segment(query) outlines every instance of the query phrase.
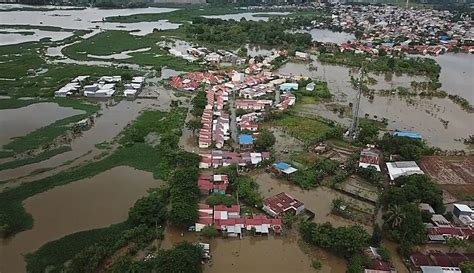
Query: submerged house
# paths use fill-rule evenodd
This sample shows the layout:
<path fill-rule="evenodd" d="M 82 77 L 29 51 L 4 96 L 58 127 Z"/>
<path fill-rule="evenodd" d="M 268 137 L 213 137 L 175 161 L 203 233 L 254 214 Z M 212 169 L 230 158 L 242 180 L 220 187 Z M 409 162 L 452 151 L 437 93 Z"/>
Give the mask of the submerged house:
<path fill-rule="evenodd" d="M 273 217 L 281 217 L 286 213 L 299 214 L 303 212 L 305 208 L 304 207 L 304 203 L 283 192 L 276 195 L 266 198 L 264 202 L 263 210 Z"/>

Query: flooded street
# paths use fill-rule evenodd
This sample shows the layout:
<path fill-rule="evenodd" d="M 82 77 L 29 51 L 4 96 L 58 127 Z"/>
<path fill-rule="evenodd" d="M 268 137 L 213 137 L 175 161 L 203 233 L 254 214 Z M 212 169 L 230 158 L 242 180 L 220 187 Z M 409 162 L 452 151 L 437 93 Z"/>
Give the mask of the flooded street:
<path fill-rule="evenodd" d="M 11 138 L 16 137 L 23 136 L 35 130 L 48 125 L 58 120 L 84 113 L 82 110 L 78 110 L 68 107 L 62 107 L 55 103 L 49 102 L 42 102 L 29 105 L 21 108 L 0 110 L 0 146 L 7 144 Z"/>
<path fill-rule="evenodd" d="M 321 273 L 336 273 L 345 272 L 346 268 L 346 261 L 320 249 L 306 249 L 304 251 L 300 248 L 296 231 L 293 231 L 285 235 L 277 236 L 272 235 L 259 237 L 246 236 L 242 239 L 230 238 L 225 239 L 221 238 L 210 239 L 200 238 L 198 233 L 185 232 L 182 234 L 178 229 L 168 226 L 165 231 L 165 237 L 161 248 L 166 249 L 170 249 L 176 244 L 185 240 L 191 242 L 205 242 L 210 244 L 212 258 L 212 263 L 204 266 L 204 273 L 217 273 L 226 272 L 233 273 L 250 272 L 273 273 L 288 273 L 292 272 L 311 273 L 315 272 L 311 265 L 312 260 L 319 260 L 322 264 Z"/>
<path fill-rule="evenodd" d="M 27 212 L 31 214 L 34 220 L 34 225 L 33 229 L 22 232 L 7 240 L 3 240 L 0 246 L 0 272 L 13 272 L 17 273 L 24 272 L 24 262 L 21 255 L 29 253 L 40 247 L 45 243 L 79 231 L 103 227 L 123 221 L 127 218 L 128 209 L 133 205 L 136 200 L 145 195 L 148 189 L 159 186 L 163 183 L 154 179 L 152 174 L 124 166 L 114 168 L 91 178 L 80 180 L 64 186 L 56 187 L 46 192 L 41 193 L 25 200 L 24 205 Z"/>
<path fill-rule="evenodd" d="M 421 133 L 428 143 L 433 146 L 449 150 L 458 150 L 467 148 L 462 142 L 457 140 L 461 138 L 465 138 L 474 133 L 474 129 L 471 125 L 474 114 L 466 112 L 458 105 L 447 98 L 421 98 L 417 96 L 411 97 L 403 97 L 396 95 L 376 95 L 372 102 L 366 97 L 362 96 L 359 116 L 364 117 L 366 113 L 372 118 L 380 120 L 384 118 L 388 119 L 387 130 L 400 130 Z M 329 89 L 334 96 L 335 103 L 344 106 L 355 101 L 356 91 L 350 84 L 350 75 L 357 77 L 357 73 L 352 68 L 321 63 L 315 60 L 316 71 L 309 70 L 308 65 L 300 63 L 288 63 L 282 66 L 277 72 L 286 75 L 299 75 L 308 76 L 314 79 L 327 81 Z M 411 81 L 425 81 L 424 77 L 403 75 L 392 75 L 387 78 L 383 75 L 369 74 L 378 82 L 370 87 L 376 90 L 391 89 L 401 86 L 406 87 L 410 86 Z M 339 116 L 328 108 L 320 104 L 313 104 L 302 107 L 303 111 L 308 113 L 322 116 L 339 122 L 347 126 L 350 124 L 350 119 Z M 445 128 L 442 121 L 449 121 L 447 128 Z M 472 92 L 469 88 L 463 92 Z"/>

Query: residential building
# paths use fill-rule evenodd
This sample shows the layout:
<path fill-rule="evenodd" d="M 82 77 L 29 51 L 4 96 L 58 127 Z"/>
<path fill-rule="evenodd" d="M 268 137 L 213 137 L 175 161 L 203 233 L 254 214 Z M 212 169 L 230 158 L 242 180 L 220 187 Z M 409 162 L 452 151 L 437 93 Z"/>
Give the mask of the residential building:
<path fill-rule="evenodd" d="M 366 148 L 361 151 L 359 159 L 359 167 L 364 168 L 372 167 L 376 169 L 376 170 L 380 172 L 381 171 L 380 166 L 381 160 L 380 155 L 380 151 L 376 149 L 372 148 Z"/>
<path fill-rule="evenodd" d="M 306 91 L 311 92 L 313 92 L 316 86 L 317 85 L 313 82 L 312 82 L 306 85 Z"/>
<path fill-rule="evenodd" d="M 285 193 L 283 192 L 278 194 L 267 198 L 264 201 L 263 210 L 273 217 L 279 217 L 283 216 L 283 214 L 287 213 L 298 214 L 304 212 L 304 204 L 300 201 Z"/>
<path fill-rule="evenodd" d="M 425 254 L 418 252 L 413 253 L 410 257 L 410 266 L 411 272 L 423 272 L 421 268 L 424 267 L 443 267 L 447 268 L 454 267 L 458 267 L 461 263 L 466 261 L 470 261 L 474 259 L 474 254 L 462 253 L 446 253 L 439 251 L 433 251 Z M 435 272 L 441 272 L 439 271 L 432 271 Z M 430 272 L 429 270 L 424 272 Z"/>
<path fill-rule="evenodd" d="M 284 162 L 277 162 L 279 163 L 274 163 L 272 166 L 279 174 L 290 175 L 296 172 L 298 170 L 289 164 Z"/>
<path fill-rule="evenodd" d="M 417 133 L 405 132 L 395 132 L 394 131 L 393 136 L 402 137 L 406 137 L 414 139 L 422 140 L 422 138 L 421 134 Z"/>
<path fill-rule="evenodd" d="M 279 90 L 283 92 L 286 92 L 297 91 L 299 87 L 298 83 L 284 83 L 280 85 Z"/>
<path fill-rule="evenodd" d="M 254 139 L 252 135 L 245 134 L 241 134 L 239 137 L 239 146 L 241 151 L 249 151 L 253 149 Z"/>
<path fill-rule="evenodd" d="M 407 176 L 415 174 L 424 174 L 424 173 L 419 167 L 415 161 L 399 161 L 395 162 L 387 162 L 386 165 L 389 173 L 390 179 L 392 181 L 399 177 L 403 176 Z"/>

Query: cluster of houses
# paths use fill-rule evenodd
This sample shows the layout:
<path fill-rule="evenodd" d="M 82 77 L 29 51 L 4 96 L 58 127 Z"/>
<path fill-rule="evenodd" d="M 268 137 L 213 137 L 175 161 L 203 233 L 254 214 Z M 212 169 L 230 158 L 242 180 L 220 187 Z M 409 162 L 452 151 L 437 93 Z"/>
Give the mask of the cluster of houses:
<path fill-rule="evenodd" d="M 437 272 L 444 273 L 462 273 L 459 267 L 460 263 L 474 260 L 474 254 L 470 253 L 463 254 L 461 253 L 445 253 L 441 251 L 431 251 L 427 253 L 422 253 L 418 252 L 414 253 L 410 256 L 410 266 L 411 272 L 430 273 Z"/>
<path fill-rule="evenodd" d="M 123 88 L 123 92 L 124 96 L 134 98 L 141 91 L 145 82 L 145 77 L 134 77 L 129 81 L 123 81 L 122 76 L 102 76 L 95 82 L 91 84 L 86 84 L 90 76 L 78 76 L 69 83 L 54 93 L 55 97 L 59 97 L 78 96 L 82 95 L 86 97 L 106 98 L 111 97 L 116 94 L 119 84 L 121 89 Z"/>
<path fill-rule="evenodd" d="M 334 28 L 349 32 L 364 32 L 357 43 L 343 44 L 339 47 L 343 51 L 349 50 L 351 51 L 377 54 L 381 48 L 388 52 L 393 51 L 403 51 L 409 53 L 438 55 L 455 49 L 473 53 L 474 32 L 472 30 L 469 16 L 455 19 L 450 11 L 431 9 L 410 9 L 394 6 L 384 5 L 380 6 L 372 5 L 363 6 L 343 5 L 333 6 L 331 23 L 315 23 L 317 27 L 326 28 Z"/>
<path fill-rule="evenodd" d="M 224 82 L 224 77 L 221 73 L 207 72 L 189 72 L 183 75 L 171 77 L 169 81 L 169 85 L 173 88 L 178 90 L 193 91 L 197 89 L 201 84 L 211 84 L 213 85 Z"/>
<path fill-rule="evenodd" d="M 282 218 L 284 214 L 290 213 L 296 215 L 302 213 L 305 209 L 303 203 L 287 194 L 283 192 L 264 200 L 263 210 L 269 215 L 261 214 L 253 214 L 249 216 L 245 216 L 241 215 L 241 207 L 237 204 L 228 206 L 220 204 L 212 206 L 204 204 L 199 204 L 199 219 L 191 229 L 200 232 L 205 226 L 213 226 L 225 236 L 230 237 L 238 237 L 242 238 L 244 231 L 252 232 L 256 235 L 267 235 L 271 232 L 279 235 L 282 231 Z M 199 177 L 198 184 L 201 196 L 207 196 L 211 194 L 225 195 L 229 181 L 226 175 L 204 175 Z"/>
<path fill-rule="evenodd" d="M 214 66 L 218 66 L 222 63 L 225 63 L 235 65 L 243 65 L 246 63 L 246 59 L 241 57 L 234 53 L 229 51 L 220 49 L 214 52 L 205 47 L 193 47 L 186 43 L 181 43 L 179 47 L 172 48 L 168 49 L 169 54 L 179 58 L 185 59 L 189 62 L 195 62 L 199 61 L 203 64 Z M 160 44 L 164 47 L 167 47 L 167 43 Z"/>
<path fill-rule="evenodd" d="M 243 168 L 246 167 L 256 166 L 263 161 L 270 159 L 270 152 L 240 152 L 242 153 L 226 151 L 218 150 L 204 150 L 199 153 L 201 157 L 201 161 L 199 167 L 203 169 L 214 168 L 218 168 L 224 166 L 236 165 Z"/>
<path fill-rule="evenodd" d="M 450 238 L 456 238 L 464 240 L 471 239 L 474 235 L 474 210 L 466 204 L 453 204 L 452 209 L 453 223 L 448 220 L 441 214 L 436 214 L 433 208 L 428 204 L 422 202 L 419 206 L 421 211 L 429 213 L 432 215 L 430 223 L 425 223 L 427 230 L 428 241 L 432 243 L 445 243 Z"/>

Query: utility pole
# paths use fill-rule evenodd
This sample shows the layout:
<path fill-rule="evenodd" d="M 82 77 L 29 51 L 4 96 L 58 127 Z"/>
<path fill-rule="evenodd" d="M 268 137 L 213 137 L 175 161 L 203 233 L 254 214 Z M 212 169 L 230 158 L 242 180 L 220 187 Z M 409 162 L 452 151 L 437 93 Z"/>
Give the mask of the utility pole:
<path fill-rule="evenodd" d="M 352 122 L 349 133 L 349 137 L 351 140 L 355 140 L 358 128 L 359 122 L 359 117 L 360 101 L 361 99 L 363 82 L 365 71 L 364 65 L 362 65 L 361 70 L 360 76 L 358 84 L 358 88 L 354 107 L 353 116 Z"/>

